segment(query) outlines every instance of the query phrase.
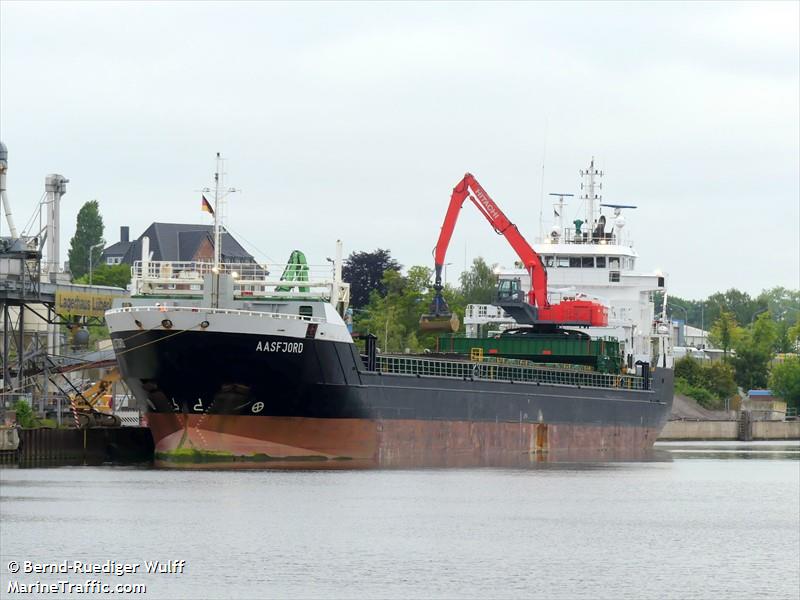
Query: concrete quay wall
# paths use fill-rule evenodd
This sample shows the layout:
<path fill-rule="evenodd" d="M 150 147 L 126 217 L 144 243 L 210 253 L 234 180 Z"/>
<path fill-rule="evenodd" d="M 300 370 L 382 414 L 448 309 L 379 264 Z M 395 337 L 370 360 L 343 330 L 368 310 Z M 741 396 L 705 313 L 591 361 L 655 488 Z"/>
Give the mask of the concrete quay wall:
<path fill-rule="evenodd" d="M 800 421 L 752 421 L 753 440 L 796 440 L 800 439 Z"/>
<path fill-rule="evenodd" d="M 743 439 L 740 421 L 712 421 L 708 420 L 698 421 L 677 420 L 667 422 L 658 439 L 663 441 L 670 440 L 736 440 Z M 749 424 L 752 428 L 752 440 L 800 440 L 800 421 L 753 421 Z"/>

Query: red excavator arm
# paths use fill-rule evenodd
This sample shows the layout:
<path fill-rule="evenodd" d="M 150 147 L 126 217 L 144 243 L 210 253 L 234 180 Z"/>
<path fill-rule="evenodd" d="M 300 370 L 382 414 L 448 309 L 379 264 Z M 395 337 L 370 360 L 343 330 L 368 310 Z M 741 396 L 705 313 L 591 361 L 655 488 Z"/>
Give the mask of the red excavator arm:
<path fill-rule="evenodd" d="M 471 173 L 466 173 L 464 177 L 453 190 L 450 202 L 434 253 L 435 261 L 435 296 L 431 306 L 431 314 L 423 316 L 421 323 L 434 323 L 437 318 L 450 317 L 449 307 L 441 294 L 443 288 L 441 275 L 447 249 L 455 227 L 460 210 L 467 196 L 489 222 L 497 233 L 504 235 L 519 257 L 531 280 L 531 288 L 527 296 L 527 304 L 536 308 L 534 321 L 554 324 L 607 325 L 607 308 L 596 303 L 583 300 L 568 300 L 552 306 L 547 299 L 547 272 L 539 256 L 521 234 L 518 229 L 504 214 Z M 429 325 L 426 329 L 434 329 Z"/>
<path fill-rule="evenodd" d="M 447 249 L 455 227 L 459 212 L 467 196 L 489 222 L 497 233 L 504 235 L 523 263 L 524 267 L 531 277 L 532 287 L 528 295 L 529 304 L 542 308 L 549 306 L 547 299 L 547 274 L 541 259 L 521 234 L 518 229 L 504 214 L 471 173 L 466 173 L 464 177 L 453 190 L 450 202 L 435 250 L 435 283 L 434 287 L 437 291 L 441 289 L 441 273 Z"/>

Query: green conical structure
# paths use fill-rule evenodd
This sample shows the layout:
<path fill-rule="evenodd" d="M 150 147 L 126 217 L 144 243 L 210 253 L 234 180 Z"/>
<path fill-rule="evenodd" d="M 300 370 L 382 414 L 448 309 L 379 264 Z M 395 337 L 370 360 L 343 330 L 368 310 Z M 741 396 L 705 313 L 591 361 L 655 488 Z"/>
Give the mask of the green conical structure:
<path fill-rule="evenodd" d="M 309 278 L 309 269 L 304 253 L 298 250 L 294 250 L 291 254 L 280 280 L 290 282 L 307 282 Z M 291 285 L 289 286 L 280 286 L 275 289 L 279 292 L 290 292 L 294 287 L 298 287 L 298 291 L 302 293 L 308 293 L 310 288 Z"/>

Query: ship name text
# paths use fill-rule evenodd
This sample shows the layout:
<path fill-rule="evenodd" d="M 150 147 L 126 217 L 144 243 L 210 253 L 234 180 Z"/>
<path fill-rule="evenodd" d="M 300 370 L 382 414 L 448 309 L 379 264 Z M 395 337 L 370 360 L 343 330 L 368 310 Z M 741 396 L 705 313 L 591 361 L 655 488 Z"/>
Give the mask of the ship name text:
<path fill-rule="evenodd" d="M 303 352 L 303 342 L 266 341 L 263 342 L 259 341 L 256 347 L 257 352 L 291 353 L 299 354 Z"/>

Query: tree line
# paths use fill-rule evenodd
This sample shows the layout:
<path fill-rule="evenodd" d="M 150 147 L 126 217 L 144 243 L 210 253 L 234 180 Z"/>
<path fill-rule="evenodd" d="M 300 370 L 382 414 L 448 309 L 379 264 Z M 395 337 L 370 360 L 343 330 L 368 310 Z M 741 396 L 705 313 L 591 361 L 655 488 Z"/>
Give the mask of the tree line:
<path fill-rule="evenodd" d="M 391 258 L 389 250 L 378 249 L 373 252 L 354 252 L 346 259 L 343 266 L 343 279 L 351 285 L 351 307 L 353 311 L 354 331 L 364 334 L 371 333 L 377 336 L 379 345 L 385 351 L 402 352 L 406 350 L 417 352 L 436 347 L 436 334 L 419 332 L 419 321 L 421 314 L 428 313 L 434 294 L 431 285 L 433 270 L 424 266 L 411 266 L 403 276 L 401 264 Z M 483 258 L 477 257 L 467 272 L 461 273 L 458 287 L 446 282 L 443 294 L 452 310 L 462 321 L 467 304 L 486 304 L 493 301 L 497 281 L 492 266 L 488 265 Z"/>
<path fill-rule="evenodd" d="M 701 300 L 690 300 L 670 295 L 667 299 L 667 314 L 671 319 L 683 321 L 688 325 L 708 331 L 718 320 L 723 313 L 728 313 L 740 327 L 752 325 L 759 316 L 766 313 L 777 325 L 777 343 L 781 346 L 780 352 L 789 352 L 789 329 L 800 320 L 800 290 L 792 290 L 782 287 L 775 287 L 764 291 L 752 298 L 748 293 L 732 288 L 724 292 L 717 292 Z M 657 292 L 654 296 L 656 310 L 660 311 L 663 304 L 663 292 Z"/>

